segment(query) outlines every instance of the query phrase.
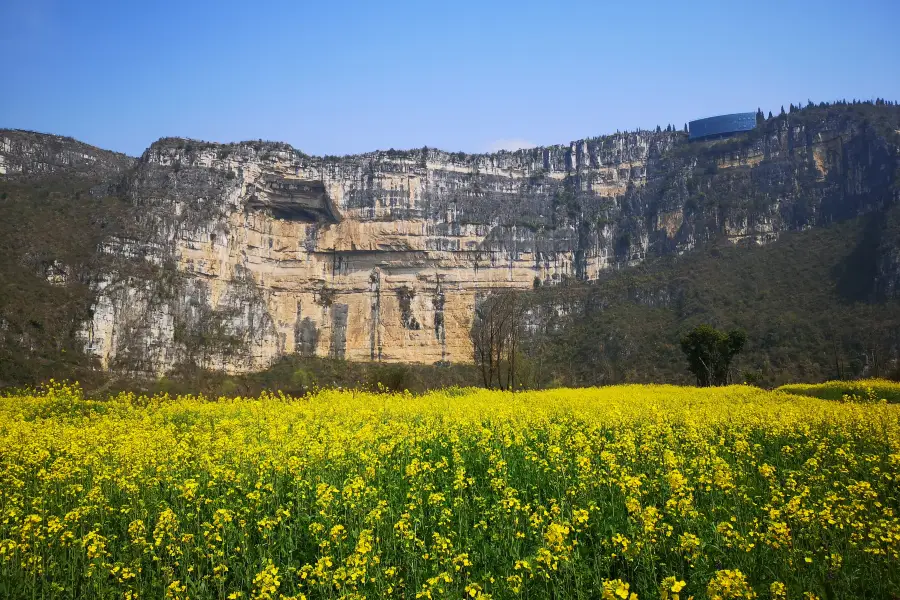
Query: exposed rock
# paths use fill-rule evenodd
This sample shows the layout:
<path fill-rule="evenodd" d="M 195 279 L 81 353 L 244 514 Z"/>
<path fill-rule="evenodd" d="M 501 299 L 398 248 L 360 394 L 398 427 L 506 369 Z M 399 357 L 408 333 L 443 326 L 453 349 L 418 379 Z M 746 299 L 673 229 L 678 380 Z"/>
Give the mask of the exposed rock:
<path fill-rule="evenodd" d="M 225 145 L 169 138 L 153 143 L 120 186 L 139 212 L 130 234 L 110 240 L 103 251 L 127 258 L 128 265 L 145 265 L 137 275 L 130 267 L 104 275 L 92 321 L 85 329 L 86 346 L 106 367 L 161 372 L 184 360 L 233 371 L 262 368 L 286 352 L 364 360 L 431 362 L 472 360 L 468 336 L 476 295 L 488 289 L 596 279 L 604 270 L 638 264 L 649 256 L 684 252 L 722 235 L 737 243 L 764 244 L 785 230 L 802 229 L 881 208 L 896 200 L 897 122 L 887 133 L 847 110 L 810 110 L 769 121 L 749 134 L 712 142 L 688 142 L 684 133 L 639 131 L 576 141 L 565 145 L 480 155 L 453 154 L 432 149 L 378 152 L 346 157 L 310 157 L 283 143 L 253 142 Z M 27 148 L 5 153 L 5 166 L 24 164 L 18 155 L 47 156 Z M 30 165 L 75 161 L 58 151 Z M 888 120 L 900 120 L 896 107 L 883 107 Z"/>

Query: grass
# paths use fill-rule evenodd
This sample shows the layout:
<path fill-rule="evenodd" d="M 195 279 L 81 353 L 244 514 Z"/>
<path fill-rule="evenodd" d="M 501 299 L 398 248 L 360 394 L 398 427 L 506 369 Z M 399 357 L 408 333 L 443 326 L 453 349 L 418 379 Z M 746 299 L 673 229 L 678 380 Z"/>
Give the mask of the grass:
<path fill-rule="evenodd" d="M 54 384 L 37 394 L 0 397 L 0 596 L 7 598 L 529 598 L 891 598 L 900 594 L 900 407 L 888 404 L 838 403 L 744 386 L 705 389 L 641 385 L 510 393 L 454 388 L 422 395 L 324 391 L 298 398 L 267 394 L 248 398 L 150 397 L 124 393 L 104 402 L 85 398 L 78 387 Z"/>

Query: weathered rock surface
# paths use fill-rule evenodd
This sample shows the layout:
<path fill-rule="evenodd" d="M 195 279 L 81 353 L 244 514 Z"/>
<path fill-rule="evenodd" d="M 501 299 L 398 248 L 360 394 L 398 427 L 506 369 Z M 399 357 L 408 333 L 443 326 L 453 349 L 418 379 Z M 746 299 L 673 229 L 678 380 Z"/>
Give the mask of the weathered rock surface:
<path fill-rule="evenodd" d="M 122 269 L 105 274 L 85 337 L 87 348 L 107 367 L 160 373 L 183 361 L 234 371 L 257 369 L 288 353 L 366 360 L 428 362 L 472 360 L 468 335 L 477 295 L 496 287 L 528 288 L 596 278 L 603 270 L 628 267 L 654 255 L 686 252 L 705 241 L 724 236 L 736 243 L 766 244 L 785 230 L 806 228 L 879 209 L 897 200 L 899 116 L 896 107 L 882 107 L 893 129 L 876 126 L 847 107 L 841 111 L 813 109 L 770 120 L 749 134 L 715 142 L 689 143 L 684 133 L 638 131 L 582 140 L 563 145 L 487 155 L 452 154 L 431 149 L 379 152 L 347 157 L 310 157 L 283 143 L 253 142 L 224 145 L 170 138 L 153 143 L 119 185 L 137 211 L 128 234 L 111 238 L 102 250 L 122 258 Z M 20 172 L 21 156 L 39 156 L 31 164 L 78 162 L 72 153 L 44 152 L 8 142 L 9 133 L 0 133 L 0 158 L 8 173 Z"/>

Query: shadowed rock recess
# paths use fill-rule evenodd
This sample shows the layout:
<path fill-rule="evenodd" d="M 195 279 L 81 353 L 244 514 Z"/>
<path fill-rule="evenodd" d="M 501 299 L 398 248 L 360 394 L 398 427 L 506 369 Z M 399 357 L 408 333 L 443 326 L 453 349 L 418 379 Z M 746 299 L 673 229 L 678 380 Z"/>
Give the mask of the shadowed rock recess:
<path fill-rule="evenodd" d="M 476 298 L 494 287 L 528 288 L 594 280 L 607 270 L 627 268 L 654 256 L 686 253 L 702 243 L 725 238 L 736 244 L 765 245 L 786 231 L 805 229 L 884 209 L 900 198 L 900 110 L 893 106 L 852 105 L 810 108 L 764 121 L 753 131 L 724 140 L 689 143 L 686 133 L 639 131 L 586 139 L 563 145 L 483 155 L 453 154 L 437 150 L 383 151 L 347 157 L 310 157 L 284 143 L 250 142 L 223 145 L 176 138 L 161 138 L 136 161 L 59 137 L 0 130 L 0 178 L 18 179 L 58 172 L 90 172 L 130 207 L 126 221 L 100 245 L 98 253 L 111 258 L 90 280 L 93 297 L 90 313 L 79 332 L 84 346 L 105 368 L 159 374 L 185 362 L 233 372 L 261 369 L 287 353 L 351 359 L 432 363 L 472 361 L 469 333 Z M 893 248 L 882 262 L 898 262 Z"/>

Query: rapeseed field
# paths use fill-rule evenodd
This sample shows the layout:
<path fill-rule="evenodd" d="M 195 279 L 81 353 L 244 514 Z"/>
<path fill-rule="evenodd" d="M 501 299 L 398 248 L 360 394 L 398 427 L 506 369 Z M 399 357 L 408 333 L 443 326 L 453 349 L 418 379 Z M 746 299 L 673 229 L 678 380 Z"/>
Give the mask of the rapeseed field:
<path fill-rule="evenodd" d="M 514 393 L 454 389 L 422 396 L 325 391 L 301 399 L 268 394 L 258 398 L 138 397 L 126 393 L 105 402 L 84 399 L 77 387 L 55 384 L 38 394 L 0 398 L 0 598 L 216 598 L 220 599 L 333 598 L 574 598 L 686 600 L 690 598 L 898 598 L 900 589 L 900 406 L 883 403 L 842 403 L 745 387 L 698 389 L 663 386 L 629 386 Z"/>
<path fill-rule="evenodd" d="M 830 381 L 818 384 L 790 384 L 777 388 L 781 391 L 794 394 L 811 396 L 825 399 L 852 402 L 877 402 L 883 400 L 890 403 L 900 403 L 900 383 L 883 379 L 867 379 L 852 381 Z"/>

